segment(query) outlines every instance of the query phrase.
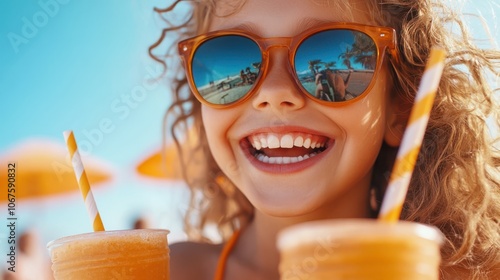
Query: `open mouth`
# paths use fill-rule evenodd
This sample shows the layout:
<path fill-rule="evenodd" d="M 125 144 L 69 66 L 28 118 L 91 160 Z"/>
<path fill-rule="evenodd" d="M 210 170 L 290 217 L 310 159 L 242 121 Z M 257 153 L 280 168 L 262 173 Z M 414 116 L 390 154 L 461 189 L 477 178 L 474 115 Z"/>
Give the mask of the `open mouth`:
<path fill-rule="evenodd" d="M 313 157 L 321 153 L 327 149 L 330 142 L 329 138 L 323 136 L 300 133 L 288 133 L 284 134 L 270 133 L 259 133 L 246 138 L 249 145 L 249 152 L 260 162 L 271 164 L 290 164 L 303 161 Z"/>

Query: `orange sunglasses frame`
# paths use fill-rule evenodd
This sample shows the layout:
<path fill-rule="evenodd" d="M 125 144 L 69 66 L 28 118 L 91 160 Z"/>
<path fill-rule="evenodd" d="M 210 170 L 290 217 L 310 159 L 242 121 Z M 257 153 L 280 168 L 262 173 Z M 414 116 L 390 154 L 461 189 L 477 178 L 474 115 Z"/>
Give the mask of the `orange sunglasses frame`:
<path fill-rule="evenodd" d="M 234 29 L 215 31 L 204 34 L 178 42 L 178 51 L 185 68 L 190 89 L 195 96 L 202 104 L 219 109 L 232 107 L 244 102 L 248 99 L 255 93 L 266 76 L 268 71 L 270 48 L 275 47 L 288 47 L 289 62 L 288 69 L 297 84 L 306 95 L 313 100 L 322 104 L 333 107 L 344 106 L 359 100 L 370 91 L 376 80 L 376 76 L 382 64 L 384 54 L 388 53 L 395 64 L 399 64 L 399 58 L 397 47 L 396 33 L 393 28 L 389 27 L 372 26 L 354 23 L 337 22 L 339 23 L 333 23 L 323 24 L 304 31 L 297 35 L 292 37 L 282 37 L 264 38 L 249 32 L 238 29 Z M 353 99 L 341 102 L 334 102 L 322 100 L 315 97 L 305 90 L 294 71 L 295 67 L 294 62 L 296 51 L 303 41 L 312 35 L 320 31 L 335 30 L 349 30 L 361 32 L 369 36 L 375 43 L 377 51 L 377 62 L 372 79 L 366 89 L 360 95 Z M 216 104 L 206 101 L 201 95 L 196 88 L 192 74 L 192 62 L 196 49 L 202 44 L 210 39 L 229 35 L 234 35 L 248 38 L 256 43 L 260 49 L 262 56 L 261 68 L 257 79 L 248 92 L 243 97 L 236 101 L 228 104 Z"/>

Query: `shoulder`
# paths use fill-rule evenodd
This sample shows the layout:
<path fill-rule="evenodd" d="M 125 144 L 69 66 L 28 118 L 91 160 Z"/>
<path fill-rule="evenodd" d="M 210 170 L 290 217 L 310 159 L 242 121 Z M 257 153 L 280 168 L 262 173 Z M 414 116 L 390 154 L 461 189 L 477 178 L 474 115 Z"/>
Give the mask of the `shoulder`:
<path fill-rule="evenodd" d="M 208 279 L 212 280 L 216 269 L 218 259 L 223 245 L 217 244 L 219 245 L 191 242 L 181 242 L 170 245 L 170 274 L 171 279 L 178 279 L 189 280 L 194 279 L 199 280 Z"/>

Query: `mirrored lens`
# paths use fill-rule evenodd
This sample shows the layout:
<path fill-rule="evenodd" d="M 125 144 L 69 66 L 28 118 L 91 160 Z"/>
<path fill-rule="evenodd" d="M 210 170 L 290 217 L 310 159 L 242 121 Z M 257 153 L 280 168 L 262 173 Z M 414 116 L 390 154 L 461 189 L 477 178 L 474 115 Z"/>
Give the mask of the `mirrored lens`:
<path fill-rule="evenodd" d="M 358 31 L 348 30 L 327 30 L 315 34 L 304 40 L 297 50 L 295 58 L 295 71 L 304 89 L 310 94 L 319 99 L 334 102 L 341 102 L 355 98 L 362 94 L 367 88 L 372 80 L 377 62 L 377 50 L 374 41 L 366 34 Z"/>
<path fill-rule="evenodd" d="M 194 55 L 192 62 L 192 72 L 195 86 L 201 96 L 207 101 L 213 104 L 227 104 L 232 103 L 240 99 L 248 93 L 257 79 L 260 70 L 262 59 L 261 52 L 258 46 L 254 41 L 242 36 L 228 35 L 214 38 L 205 42 L 199 46 Z"/>

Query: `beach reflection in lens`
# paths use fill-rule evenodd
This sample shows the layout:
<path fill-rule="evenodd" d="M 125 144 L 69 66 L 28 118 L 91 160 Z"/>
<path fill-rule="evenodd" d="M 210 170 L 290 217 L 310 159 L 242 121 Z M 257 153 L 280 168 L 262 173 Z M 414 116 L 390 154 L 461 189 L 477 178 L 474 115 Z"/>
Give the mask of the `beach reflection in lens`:
<path fill-rule="evenodd" d="M 211 39 L 201 44 L 194 55 L 192 62 L 192 70 L 194 82 L 197 89 L 201 96 L 207 101 L 213 104 L 227 104 L 232 103 L 240 99 L 249 92 L 256 80 L 259 73 L 262 59 L 260 50 L 257 44 L 246 37 L 234 35 L 229 35 Z"/>
<path fill-rule="evenodd" d="M 304 40 L 299 47 L 295 56 L 295 70 L 303 88 L 310 94 L 319 99 L 334 102 L 340 102 L 356 98 L 366 90 L 372 80 L 377 62 L 377 50 L 374 41 L 366 34 L 358 31 L 350 30 L 327 30 L 315 34 Z"/>

